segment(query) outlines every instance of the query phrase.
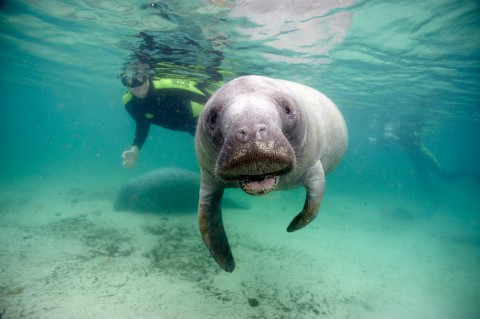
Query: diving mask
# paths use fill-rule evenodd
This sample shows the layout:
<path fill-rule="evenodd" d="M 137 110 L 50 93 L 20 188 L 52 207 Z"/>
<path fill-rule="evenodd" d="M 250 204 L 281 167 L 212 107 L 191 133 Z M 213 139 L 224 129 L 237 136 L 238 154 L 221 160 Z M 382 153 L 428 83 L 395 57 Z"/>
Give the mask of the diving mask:
<path fill-rule="evenodd" d="M 133 76 L 122 73 L 121 75 L 121 79 L 122 83 L 125 87 L 131 88 L 135 88 L 140 86 L 144 84 L 148 79 L 148 75 L 146 74 L 137 74 Z"/>

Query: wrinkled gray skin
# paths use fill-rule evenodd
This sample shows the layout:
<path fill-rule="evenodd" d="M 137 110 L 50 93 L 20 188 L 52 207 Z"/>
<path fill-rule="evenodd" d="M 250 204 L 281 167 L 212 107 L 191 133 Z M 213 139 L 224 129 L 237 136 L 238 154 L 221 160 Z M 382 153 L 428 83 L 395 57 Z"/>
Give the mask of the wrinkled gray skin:
<path fill-rule="evenodd" d="M 200 115 L 197 127 L 195 144 L 197 159 L 201 169 L 201 182 L 198 215 L 200 232 L 206 245 L 221 268 L 228 272 L 233 272 L 235 265 L 223 225 L 221 207 L 224 189 L 240 187 L 246 192 L 253 195 L 261 195 L 271 191 L 301 187 L 306 187 L 306 197 L 303 209 L 292 221 L 286 230 L 292 232 L 302 228 L 312 221 L 317 215 L 325 189 L 325 176 L 335 168 L 345 153 L 348 141 L 347 130 L 343 117 L 331 100 L 321 93 L 307 86 L 287 81 L 257 76 L 243 76 L 224 85 L 207 102 Z"/>

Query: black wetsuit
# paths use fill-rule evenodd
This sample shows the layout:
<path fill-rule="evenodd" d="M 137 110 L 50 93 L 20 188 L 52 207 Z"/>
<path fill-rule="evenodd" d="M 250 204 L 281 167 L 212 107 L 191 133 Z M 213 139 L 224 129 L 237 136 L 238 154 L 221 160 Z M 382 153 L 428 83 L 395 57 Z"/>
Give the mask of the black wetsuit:
<path fill-rule="evenodd" d="M 186 90 L 176 89 L 155 89 L 153 84 L 150 80 L 150 86 L 146 97 L 141 99 L 133 95 L 129 101 L 125 104 L 125 108 L 136 122 L 136 129 L 133 144 L 141 148 L 145 142 L 148 135 L 151 123 L 169 129 L 179 131 L 184 131 L 194 135 L 198 118 L 194 116 L 190 103 L 192 101 L 203 104 L 207 99 L 207 97 Z"/>

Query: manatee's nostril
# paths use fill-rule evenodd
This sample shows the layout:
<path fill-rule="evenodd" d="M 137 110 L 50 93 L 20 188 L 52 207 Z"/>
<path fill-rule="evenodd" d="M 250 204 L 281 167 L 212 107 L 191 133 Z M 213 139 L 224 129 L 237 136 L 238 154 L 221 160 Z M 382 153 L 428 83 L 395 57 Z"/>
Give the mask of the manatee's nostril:
<path fill-rule="evenodd" d="M 263 125 L 254 129 L 244 128 L 238 129 L 237 134 L 236 132 L 237 140 L 241 142 L 246 142 L 250 140 L 250 139 L 259 140 L 265 140 L 267 137 L 267 131 L 266 127 Z"/>
<path fill-rule="evenodd" d="M 265 127 L 261 127 L 257 132 L 256 136 L 257 140 L 262 140 L 266 138 L 267 136 L 267 131 Z"/>
<path fill-rule="evenodd" d="M 245 130 L 243 129 L 242 129 L 238 131 L 237 136 L 238 140 L 244 142 L 246 142 L 248 140 L 248 136 Z"/>

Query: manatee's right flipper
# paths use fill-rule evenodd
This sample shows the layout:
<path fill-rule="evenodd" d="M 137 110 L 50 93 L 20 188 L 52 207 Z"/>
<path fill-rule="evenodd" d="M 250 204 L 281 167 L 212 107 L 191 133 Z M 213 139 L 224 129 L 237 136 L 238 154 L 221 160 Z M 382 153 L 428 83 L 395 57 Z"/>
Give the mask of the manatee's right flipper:
<path fill-rule="evenodd" d="M 221 205 L 224 189 L 217 187 L 210 177 L 206 174 L 202 173 L 198 214 L 198 221 L 201 234 L 205 244 L 220 267 L 227 272 L 231 272 L 235 269 L 235 264 L 224 228 L 222 218 Z"/>

